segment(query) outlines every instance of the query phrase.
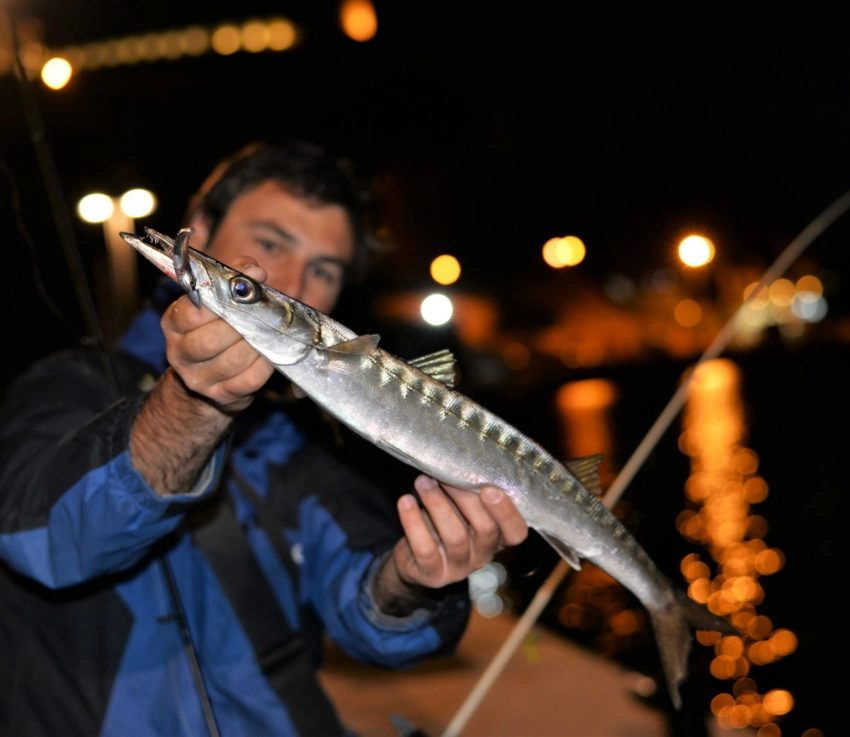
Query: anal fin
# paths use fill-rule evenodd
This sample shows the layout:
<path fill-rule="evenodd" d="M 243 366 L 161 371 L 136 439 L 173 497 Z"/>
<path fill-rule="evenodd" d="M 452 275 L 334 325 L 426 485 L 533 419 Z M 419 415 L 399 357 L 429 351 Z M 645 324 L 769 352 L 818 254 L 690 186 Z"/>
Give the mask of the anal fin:
<path fill-rule="evenodd" d="M 581 561 L 579 556 L 574 549 L 568 546 L 560 540 L 547 533 L 537 530 L 546 542 L 575 570 L 581 570 Z"/>

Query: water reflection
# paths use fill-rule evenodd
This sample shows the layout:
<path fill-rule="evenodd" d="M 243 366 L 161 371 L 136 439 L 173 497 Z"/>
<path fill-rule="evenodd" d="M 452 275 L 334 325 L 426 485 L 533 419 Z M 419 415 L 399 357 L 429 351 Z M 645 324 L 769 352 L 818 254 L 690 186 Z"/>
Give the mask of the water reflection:
<path fill-rule="evenodd" d="M 688 400 L 683 410 L 679 449 L 689 460 L 689 474 L 684 486 L 684 508 L 676 520 L 678 532 L 698 551 L 687 554 L 679 564 L 691 597 L 733 622 L 740 634 L 731 637 L 702 631 L 696 634 L 701 645 L 714 648 L 709 670 L 716 680 L 730 683 L 729 692 L 716 694 L 709 705 L 721 729 L 755 728 L 760 737 L 781 737 L 781 718 L 794 709 L 794 696 L 781 686 L 760 691 L 753 670 L 776 662 L 797 650 L 796 633 L 775 624 L 757 610 L 766 596 L 760 580 L 781 570 L 786 562 L 782 551 L 767 544 L 768 520 L 752 510 L 770 494 L 767 481 L 759 475 L 759 455 L 747 446 L 748 420 L 743 401 L 740 369 L 732 359 L 717 359 L 700 363 L 694 370 Z M 619 656 L 652 640 L 645 612 L 606 573 L 587 564 L 571 580 L 558 604 L 557 621 L 574 632 L 595 633 L 592 644 L 607 655 Z M 610 413 L 618 399 L 616 385 L 606 380 L 596 379 L 567 383 L 555 395 L 562 435 L 564 457 L 577 457 L 603 452 L 602 485 L 605 489 L 616 475 L 614 437 Z M 727 684 L 718 682 L 718 692 Z"/>
<path fill-rule="evenodd" d="M 775 720 L 793 710 L 794 698 L 786 689 L 775 688 L 761 694 L 752 673 L 753 667 L 774 662 L 796 650 L 797 638 L 789 629 L 775 629 L 772 622 L 756 610 L 766 596 L 759 577 L 776 573 L 785 565 L 783 551 L 768 547 L 764 539 L 769 527 L 765 518 L 751 513 L 751 506 L 766 499 L 769 489 L 766 481 L 758 475 L 758 454 L 746 445 L 748 429 L 742 398 L 740 368 L 730 359 L 717 359 L 700 364 L 694 371 L 690 394 L 683 415 L 679 447 L 690 459 L 690 475 L 685 484 L 685 493 L 692 507 L 679 515 L 676 526 L 686 539 L 705 548 L 713 565 L 703 562 L 696 552 L 683 559 L 681 569 L 689 585 L 689 594 L 716 613 L 730 618 L 742 635 L 719 637 L 717 633 L 697 633 L 701 642 L 714 645 L 715 656 L 709 669 L 716 678 L 733 682 L 731 694 L 718 694 L 710 705 L 721 726 L 728 728 L 756 727 L 765 735 L 778 735 Z M 718 570 L 711 576 L 712 565 Z"/>
<path fill-rule="evenodd" d="M 561 625 L 574 631 L 599 632 L 593 639 L 594 646 L 606 655 L 614 656 L 632 648 L 648 644 L 652 639 L 645 610 L 607 573 L 586 561 L 580 571 L 574 572 L 558 609 L 557 618 Z M 616 386 L 610 381 L 598 378 L 567 383 L 555 394 L 562 440 L 562 453 L 564 458 L 578 458 L 598 453 L 603 454 L 599 472 L 602 489 L 608 488 L 617 472 L 611 411 L 618 397 Z"/>

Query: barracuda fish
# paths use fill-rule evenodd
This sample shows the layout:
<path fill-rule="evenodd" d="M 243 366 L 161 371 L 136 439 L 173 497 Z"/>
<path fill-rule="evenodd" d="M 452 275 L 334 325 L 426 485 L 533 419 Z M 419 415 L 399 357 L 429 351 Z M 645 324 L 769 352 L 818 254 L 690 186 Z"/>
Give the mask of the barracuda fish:
<path fill-rule="evenodd" d="M 453 389 L 452 355 L 445 351 L 407 362 L 378 347 L 377 335 L 359 335 L 330 317 L 231 268 L 188 245 L 190 229 L 182 229 L 175 239 L 146 228 L 146 237 L 121 232 L 125 240 L 169 277 L 181 284 L 197 307 L 203 305 L 225 320 L 304 394 L 347 426 L 389 454 L 424 473 L 456 486 L 475 490 L 488 483 L 505 490 L 527 522 L 575 569 L 580 569 L 582 559 L 592 562 L 634 593 L 649 612 L 671 699 L 677 710 L 681 705 L 679 687 L 686 678 L 693 628 L 733 633 L 735 629 L 672 585 L 629 532 L 599 499 L 598 455 L 560 463 L 540 445 L 485 408 Z"/>

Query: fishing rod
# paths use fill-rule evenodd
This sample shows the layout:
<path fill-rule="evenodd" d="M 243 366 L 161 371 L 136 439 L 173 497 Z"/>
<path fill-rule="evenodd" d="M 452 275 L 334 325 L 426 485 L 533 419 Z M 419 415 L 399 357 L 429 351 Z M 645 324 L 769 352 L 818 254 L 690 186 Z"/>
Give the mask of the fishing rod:
<path fill-rule="evenodd" d="M 73 233 L 73 229 L 60 182 L 47 140 L 46 129 L 21 59 L 20 48 L 14 15 L 7 4 L 6 11 L 16 78 L 33 145 L 62 249 L 71 272 L 71 278 L 86 327 L 87 335 L 83 342 L 95 348 L 102 359 L 104 370 L 112 396 L 117 397 L 118 391 L 113 368 L 106 352 L 103 348 L 103 333 Z M 39 290 L 43 290 L 39 279 Z"/>
<path fill-rule="evenodd" d="M 639 445 L 622 468 L 601 500 L 609 508 L 613 507 L 646 459 L 682 408 L 687 398 L 693 378 L 699 365 L 718 357 L 726 348 L 734 335 L 739 317 L 747 306 L 794 263 L 817 237 L 850 208 L 850 191 L 847 191 L 821 212 L 780 254 L 764 273 L 758 283 L 749 293 L 690 370 Z M 467 723 L 534 624 L 571 569 L 561 558 L 541 586 L 476 684 L 440 737 L 458 737 Z"/>
<path fill-rule="evenodd" d="M 63 251 L 71 271 L 71 278 L 86 326 L 87 334 L 82 343 L 96 350 L 101 359 L 110 395 L 117 400 L 120 396 L 114 369 L 104 342 L 103 333 L 74 236 L 66 201 L 47 140 L 46 129 L 22 63 L 14 15 L 7 4 L 6 12 L 17 80 L 32 141 Z M 172 617 L 176 623 L 187 656 L 206 725 L 210 737 L 219 737 L 219 731 L 194 644 L 191 639 L 188 623 L 173 573 L 167 557 L 164 553 L 158 558 L 173 609 Z M 39 292 L 45 294 L 37 274 Z"/>

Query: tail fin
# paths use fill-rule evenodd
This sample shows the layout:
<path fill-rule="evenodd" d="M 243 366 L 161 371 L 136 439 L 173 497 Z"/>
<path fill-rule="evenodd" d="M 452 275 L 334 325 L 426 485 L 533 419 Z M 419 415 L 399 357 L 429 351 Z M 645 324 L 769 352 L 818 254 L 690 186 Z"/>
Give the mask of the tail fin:
<path fill-rule="evenodd" d="M 693 638 L 691 629 L 700 629 L 717 631 L 733 635 L 737 632 L 730 624 L 690 598 L 683 592 L 675 591 L 675 598 L 670 600 L 665 606 L 649 609 L 650 615 L 671 700 L 677 710 L 681 708 L 681 698 L 678 687 L 687 679 L 688 660 Z"/>

